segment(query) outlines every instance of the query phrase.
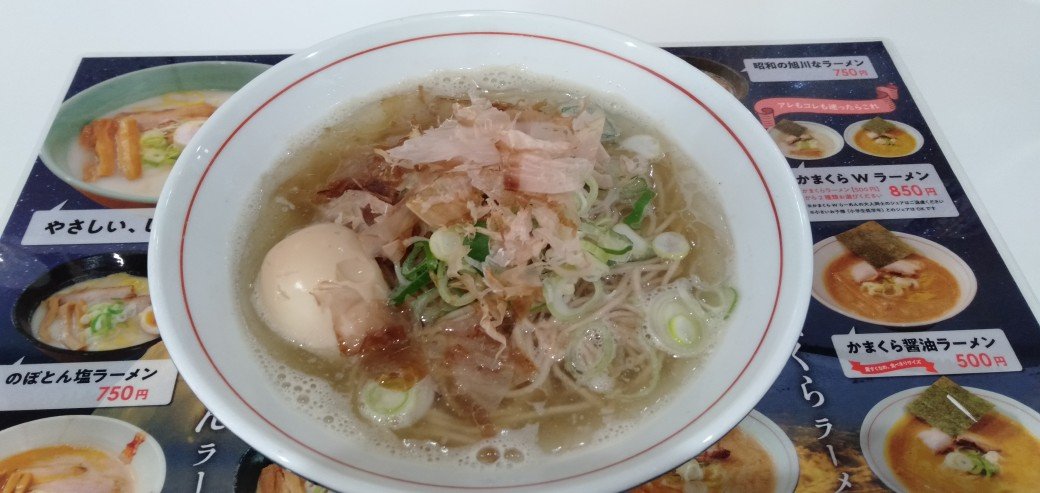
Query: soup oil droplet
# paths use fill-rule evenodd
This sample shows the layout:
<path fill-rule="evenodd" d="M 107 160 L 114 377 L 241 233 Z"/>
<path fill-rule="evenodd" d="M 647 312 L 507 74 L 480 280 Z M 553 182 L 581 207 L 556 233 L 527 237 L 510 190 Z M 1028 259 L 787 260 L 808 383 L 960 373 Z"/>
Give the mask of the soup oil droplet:
<path fill-rule="evenodd" d="M 477 453 L 477 459 L 480 463 L 487 464 L 492 464 L 498 461 L 500 454 L 497 448 L 489 446 L 480 449 Z"/>
<path fill-rule="evenodd" d="M 504 457 L 507 461 L 517 463 L 523 461 L 524 455 L 522 451 L 516 448 L 507 448 L 504 452 Z"/>

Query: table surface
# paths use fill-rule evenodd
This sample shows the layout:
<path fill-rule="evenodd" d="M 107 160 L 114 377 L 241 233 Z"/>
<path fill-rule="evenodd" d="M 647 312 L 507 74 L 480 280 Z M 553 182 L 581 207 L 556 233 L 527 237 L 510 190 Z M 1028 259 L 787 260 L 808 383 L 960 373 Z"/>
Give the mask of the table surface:
<path fill-rule="evenodd" d="M 974 2 L 957 0 L 844 2 L 831 1 L 777 2 L 734 0 L 710 3 L 675 0 L 648 2 L 615 0 L 553 1 L 440 1 L 407 0 L 350 2 L 306 0 L 283 2 L 181 0 L 170 6 L 109 0 L 85 2 L 73 0 L 41 2 L 0 0 L 0 59 L 5 64 L 0 79 L 0 220 L 6 222 L 81 56 L 290 53 L 346 31 L 385 20 L 435 11 L 478 9 L 520 10 L 568 17 L 599 24 L 663 46 L 744 44 L 883 39 L 901 65 L 901 71 L 926 114 L 974 203 L 1020 282 L 1040 288 L 1040 227 L 1037 213 L 1040 203 L 1040 61 L 1035 51 L 1040 42 L 1040 0 Z M 1035 313 L 1040 313 L 1034 298 L 1028 295 Z"/>

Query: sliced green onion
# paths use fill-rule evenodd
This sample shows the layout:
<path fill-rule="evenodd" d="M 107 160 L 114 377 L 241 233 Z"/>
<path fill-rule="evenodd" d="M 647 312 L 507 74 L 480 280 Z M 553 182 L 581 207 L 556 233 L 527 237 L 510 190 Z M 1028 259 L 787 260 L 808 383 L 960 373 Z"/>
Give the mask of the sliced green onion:
<path fill-rule="evenodd" d="M 626 236 L 607 228 L 590 223 L 584 222 L 580 224 L 579 229 L 585 236 L 588 240 L 592 242 L 604 252 L 612 256 L 617 256 L 624 255 L 633 249 L 633 242 Z"/>
<path fill-rule="evenodd" d="M 726 285 L 721 287 L 709 288 L 698 291 L 697 296 L 698 300 L 706 311 L 713 316 L 721 316 L 722 319 L 727 319 L 732 313 L 736 306 L 738 298 L 738 292 L 733 288 Z"/>
<path fill-rule="evenodd" d="M 465 247 L 462 236 L 450 229 L 446 228 L 439 228 L 431 234 L 429 241 L 429 249 L 433 256 L 442 261 L 446 262 L 457 257 L 461 257 L 460 253 Z"/>
<path fill-rule="evenodd" d="M 704 322 L 696 317 L 691 311 L 687 305 L 677 300 L 670 300 L 651 304 L 648 308 L 654 311 L 646 313 L 648 317 L 645 325 L 652 340 L 662 349 L 676 356 L 693 356 L 701 351 L 704 332 Z"/>
<path fill-rule="evenodd" d="M 467 292 L 463 294 L 457 294 L 454 289 L 448 285 L 449 281 L 446 264 L 441 263 L 433 277 L 434 284 L 441 298 L 450 305 L 457 307 L 461 307 L 469 304 L 476 300 L 476 294 Z"/>
<path fill-rule="evenodd" d="M 995 475 L 1000 471 L 999 465 L 994 461 L 1000 457 L 993 452 L 988 452 L 984 454 L 976 450 L 968 449 L 960 449 L 946 455 L 943 462 L 943 466 L 959 471 L 981 476 L 988 477 Z"/>
<path fill-rule="evenodd" d="M 181 148 L 168 142 L 165 134 L 162 130 L 156 129 L 143 132 L 139 140 L 141 149 L 142 163 L 155 167 L 170 165 L 174 163 L 181 153 Z"/>
<path fill-rule="evenodd" d="M 439 298 L 439 295 L 435 289 L 429 289 L 417 295 L 410 305 L 411 311 L 416 320 L 425 322 L 426 311 L 430 307 L 431 303 Z"/>
<path fill-rule="evenodd" d="M 621 258 L 618 261 L 638 260 L 642 260 L 652 257 L 652 252 L 650 246 L 646 240 L 644 239 L 628 225 L 623 223 L 618 223 L 611 228 L 613 232 L 623 236 L 629 241 L 632 246 L 631 250 Z"/>
<path fill-rule="evenodd" d="M 405 299 L 423 289 L 431 280 L 430 275 L 428 271 L 424 271 L 413 279 L 399 285 L 389 294 L 389 302 L 393 305 L 397 306 L 404 302 Z"/>
<path fill-rule="evenodd" d="M 86 319 L 90 333 L 94 335 L 103 335 L 111 332 L 118 324 L 126 321 L 127 317 L 125 313 L 125 304 L 121 301 L 108 302 L 98 303 L 90 306 L 83 319 Z"/>
<path fill-rule="evenodd" d="M 419 421 L 431 408 L 435 397 L 435 387 L 430 377 L 425 377 L 406 391 L 388 388 L 375 381 L 369 381 L 362 387 L 359 397 L 359 409 L 362 415 L 376 424 L 392 429 L 404 428 L 412 425 Z"/>
<path fill-rule="evenodd" d="M 426 326 L 430 325 L 449 313 L 459 309 L 443 301 L 438 290 L 434 287 L 418 295 L 410 304 L 411 311 L 416 321 Z"/>
<path fill-rule="evenodd" d="M 601 281 L 597 280 L 592 282 L 594 291 L 591 297 L 578 306 L 571 306 L 570 302 L 575 292 L 575 284 L 555 275 L 543 282 L 543 296 L 546 301 L 546 305 L 551 314 L 559 321 L 570 321 L 590 313 L 602 304 L 606 296 Z"/>
<path fill-rule="evenodd" d="M 985 473 L 986 469 L 986 465 L 978 453 L 973 453 L 968 456 L 972 463 L 972 468 L 969 472 L 970 474 L 981 475 Z"/>
<path fill-rule="evenodd" d="M 167 157 L 167 152 L 164 148 L 142 147 L 141 151 L 142 161 L 148 164 L 157 165 L 163 162 Z"/>
<path fill-rule="evenodd" d="M 998 452 L 994 451 L 990 451 L 981 455 L 980 459 L 983 463 L 984 467 L 984 475 L 988 477 L 998 474 L 1000 471 L 1000 467 L 997 461 L 998 461 L 1000 457 Z"/>
<path fill-rule="evenodd" d="M 611 259 L 611 255 L 597 244 L 587 240 L 580 240 L 583 250 L 589 253 L 597 260 L 605 264 Z"/>
<path fill-rule="evenodd" d="M 703 309 L 700 302 L 693 297 L 692 286 L 688 281 L 679 281 L 657 290 L 649 294 L 644 308 L 645 314 L 643 329 L 651 341 L 660 349 L 678 357 L 695 356 L 705 350 L 709 323 L 714 318 Z"/>
<path fill-rule="evenodd" d="M 408 280 L 413 280 L 425 273 L 436 268 L 437 264 L 439 263 L 430 251 L 429 242 L 424 239 L 413 244 L 409 252 L 401 264 L 401 273 L 404 278 Z"/>
<path fill-rule="evenodd" d="M 489 246 L 489 237 L 485 234 L 477 232 L 474 237 L 465 239 L 464 243 L 469 249 L 468 256 L 473 259 L 479 262 L 483 262 L 490 253 Z M 486 223 L 484 221 L 480 221 L 475 224 L 478 228 L 486 227 Z"/>
<path fill-rule="evenodd" d="M 600 247 L 603 251 L 613 256 L 619 256 L 629 252 L 633 248 L 631 244 L 628 244 L 618 248 L 612 248 L 601 244 Z"/>
<path fill-rule="evenodd" d="M 735 309 L 739 298 L 739 295 L 735 288 L 727 287 L 726 290 L 731 296 L 731 300 L 728 308 L 726 312 L 723 317 L 724 320 L 728 319 L 731 315 Z"/>
<path fill-rule="evenodd" d="M 702 323 L 698 322 L 688 315 L 677 315 L 668 320 L 668 334 L 674 342 L 682 346 L 689 346 L 698 342 L 702 336 Z"/>
<path fill-rule="evenodd" d="M 668 231 L 659 234 L 652 240 L 652 248 L 654 252 L 658 257 L 675 261 L 683 259 L 690 251 L 691 247 L 689 241 L 679 233 Z"/>
<path fill-rule="evenodd" d="M 942 465 L 947 468 L 962 472 L 970 472 L 975 466 L 975 462 L 967 455 L 959 451 L 955 451 L 947 454 L 944 458 Z"/>
<path fill-rule="evenodd" d="M 142 148 L 157 148 L 164 149 L 169 145 L 165 135 L 161 130 L 154 129 L 141 133 L 139 142 Z"/>
<path fill-rule="evenodd" d="M 650 203 L 654 196 L 654 192 L 647 187 L 639 196 L 634 203 L 632 211 L 622 219 L 624 223 L 635 229 L 640 228 L 643 220 L 646 208 Z"/>

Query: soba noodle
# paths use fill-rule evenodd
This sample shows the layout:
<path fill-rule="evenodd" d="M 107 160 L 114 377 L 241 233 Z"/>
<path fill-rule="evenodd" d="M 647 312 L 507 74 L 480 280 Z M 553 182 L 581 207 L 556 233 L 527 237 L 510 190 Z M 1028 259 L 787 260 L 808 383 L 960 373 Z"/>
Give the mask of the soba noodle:
<path fill-rule="evenodd" d="M 504 432 L 536 425 L 540 448 L 553 452 L 586 443 L 604 424 L 652 407 L 692 374 L 736 303 L 736 291 L 728 285 L 730 241 L 715 201 L 690 165 L 644 122 L 611 103 L 558 90 L 474 90 L 450 95 L 427 84 L 352 110 L 292 153 L 277 187 L 265 194 L 248 240 L 252 250 L 242 261 L 242 277 L 253 282 L 255 314 L 246 306 L 262 346 L 285 368 L 320 377 L 346 398 L 357 421 L 405 443 L 424 443 L 447 448 L 471 447 L 482 463 L 523 456 L 512 447 L 502 454 L 480 445 Z M 285 309 L 280 303 L 290 297 L 268 272 L 302 272 L 322 262 L 334 267 L 320 280 L 311 279 L 301 303 Z M 328 321 L 327 333 L 308 333 L 292 320 Z M 337 258 L 326 261 L 314 245 L 328 239 Z"/>

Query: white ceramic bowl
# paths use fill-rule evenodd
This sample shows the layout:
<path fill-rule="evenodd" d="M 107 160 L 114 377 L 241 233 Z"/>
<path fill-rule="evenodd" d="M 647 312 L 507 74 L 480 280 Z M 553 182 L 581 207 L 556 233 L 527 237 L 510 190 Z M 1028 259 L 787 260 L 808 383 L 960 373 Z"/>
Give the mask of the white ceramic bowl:
<path fill-rule="evenodd" d="M 163 451 L 155 439 L 135 426 L 117 419 L 99 416 L 83 415 L 69 415 L 45 418 L 25 423 L 0 431 L 0 459 L 37 448 L 64 445 L 79 447 L 88 447 L 108 453 L 114 458 L 118 458 L 126 446 L 138 432 L 145 433 L 145 439 L 139 447 L 130 464 L 135 480 L 134 491 L 142 493 L 159 493 L 165 481 L 166 463 Z"/>
<path fill-rule="evenodd" d="M 893 232 L 896 236 L 905 242 L 921 255 L 934 261 L 948 270 L 956 280 L 959 288 L 959 297 L 950 308 L 938 316 L 915 322 L 889 322 L 868 317 L 855 312 L 840 304 L 827 289 L 824 277 L 828 266 L 835 260 L 848 252 L 847 248 L 834 237 L 824 239 L 814 245 L 814 273 L 812 287 L 812 296 L 825 306 L 848 317 L 865 322 L 892 327 L 916 327 L 934 324 L 953 317 L 968 307 L 975 297 L 978 287 L 975 275 L 966 262 L 949 249 L 931 240 L 901 232 Z"/>
<path fill-rule="evenodd" d="M 277 462 L 329 487 L 351 491 L 402 490 L 615 491 L 657 475 L 704 449 L 731 428 L 757 403 L 784 366 L 804 321 L 811 283 L 811 240 L 803 202 L 785 161 L 768 135 L 743 106 L 705 75 L 664 51 L 615 32 L 569 20 L 525 14 L 476 12 L 432 15 L 394 21 L 354 31 L 315 46 L 273 67 L 241 90 L 217 111 L 179 160 L 160 199 L 149 254 L 150 281 L 162 335 L 183 376 L 206 406 L 244 440 Z M 725 334 L 692 383 L 677 390 L 677 397 L 619 440 L 591 445 L 546 461 L 480 470 L 394 457 L 339 435 L 280 397 L 260 366 L 238 306 L 234 262 L 243 246 L 235 239 L 264 183 L 262 177 L 279 162 L 294 138 L 322 123 L 339 107 L 445 70 L 466 70 L 502 66 L 550 77 L 562 84 L 621 99 L 659 123 L 659 129 L 696 163 L 718 191 L 735 244 L 734 282 L 742 296 Z"/>
<path fill-rule="evenodd" d="M 897 477 L 890 464 L 886 452 L 889 431 L 906 415 L 905 407 L 929 387 L 922 386 L 901 391 L 890 396 L 877 403 L 865 416 L 860 432 L 860 446 L 869 467 L 887 486 L 897 491 L 906 491 L 905 487 Z M 969 392 L 985 399 L 994 404 L 995 411 L 1017 422 L 1035 436 L 1040 435 L 1040 413 L 1024 404 L 1004 395 L 978 388 L 965 387 Z"/>
<path fill-rule="evenodd" d="M 887 120 L 904 132 L 912 136 L 915 140 L 915 147 L 909 152 L 895 156 L 883 156 L 869 151 L 859 146 L 855 141 L 855 136 L 869 120 L 860 120 L 848 126 L 843 133 L 844 140 L 852 147 L 858 151 L 871 156 L 887 158 L 894 158 L 905 157 L 913 154 L 920 150 L 923 146 L 924 140 L 923 135 L 916 129 L 904 123 L 891 120 Z"/>
<path fill-rule="evenodd" d="M 832 128 L 819 123 L 804 121 L 794 121 L 796 123 L 805 127 L 819 140 L 825 143 L 828 151 L 817 157 L 800 156 L 795 154 L 791 154 L 785 151 L 784 146 L 783 139 L 785 135 L 774 127 L 770 128 L 768 132 L 782 152 L 787 157 L 793 160 L 821 160 L 835 155 L 844 148 L 845 142 L 841 134 Z"/>
<path fill-rule="evenodd" d="M 793 443 L 784 431 L 774 422 L 758 411 L 752 410 L 749 414 L 738 426 L 741 430 L 754 438 L 763 448 L 768 456 L 772 459 L 776 476 L 775 493 L 788 493 L 794 491 L 798 483 L 800 472 L 800 464 L 796 449 Z"/>
<path fill-rule="evenodd" d="M 94 201 L 107 207 L 151 207 L 159 197 L 155 194 L 142 194 L 117 190 L 84 181 L 80 173 L 80 165 L 69 162 L 70 146 L 75 144 L 83 127 L 94 120 L 131 104 L 171 92 L 211 90 L 216 91 L 236 91 L 270 66 L 258 63 L 221 61 L 198 61 L 156 66 L 116 76 L 83 90 L 62 103 L 43 145 L 40 157 L 45 166 L 58 177 Z"/>

